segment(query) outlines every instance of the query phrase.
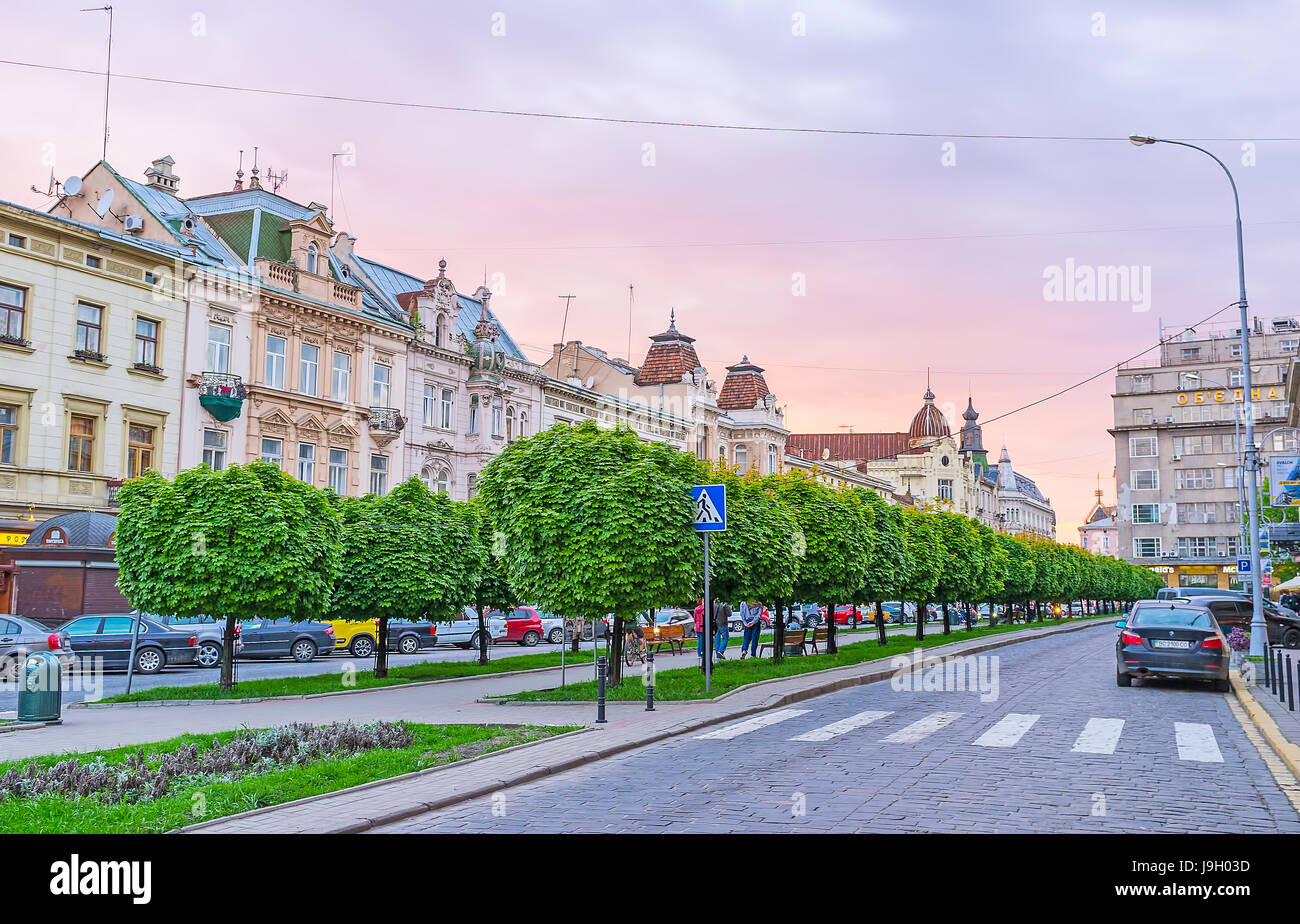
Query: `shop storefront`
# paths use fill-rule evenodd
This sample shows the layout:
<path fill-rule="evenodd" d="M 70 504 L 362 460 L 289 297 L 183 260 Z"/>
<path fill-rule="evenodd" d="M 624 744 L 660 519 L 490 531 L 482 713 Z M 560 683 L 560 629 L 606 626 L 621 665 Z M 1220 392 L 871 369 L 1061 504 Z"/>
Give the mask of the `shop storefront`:
<path fill-rule="evenodd" d="M 1238 575 L 1235 562 L 1226 564 L 1166 564 L 1149 566 L 1151 570 L 1161 576 L 1167 587 L 1203 587 L 1230 590 L 1240 590 L 1244 589 Z"/>
<path fill-rule="evenodd" d="M 115 536 L 116 516 L 95 512 L 79 512 L 54 517 L 35 526 L 23 545 L 10 548 L 10 556 L 15 567 L 9 611 L 53 626 L 85 613 L 124 612 L 131 608 L 116 586 Z"/>

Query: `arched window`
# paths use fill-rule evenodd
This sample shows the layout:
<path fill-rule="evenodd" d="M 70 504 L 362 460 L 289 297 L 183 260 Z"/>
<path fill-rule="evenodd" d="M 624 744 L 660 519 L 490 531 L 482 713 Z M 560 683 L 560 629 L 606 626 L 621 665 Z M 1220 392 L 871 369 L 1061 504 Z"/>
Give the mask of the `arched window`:
<path fill-rule="evenodd" d="M 434 341 L 436 346 L 443 346 L 445 334 L 445 317 L 440 311 L 436 317 L 434 333 Z"/>
<path fill-rule="evenodd" d="M 518 429 L 518 435 L 521 440 L 528 436 L 528 417 L 527 412 L 521 412 L 519 416 Z"/>
<path fill-rule="evenodd" d="M 506 413 L 506 437 L 507 441 L 512 441 L 515 437 L 515 431 L 516 415 L 514 407 L 509 407 Z"/>
<path fill-rule="evenodd" d="M 441 493 L 448 494 L 450 485 L 450 473 L 445 469 L 439 471 L 437 481 L 437 490 Z"/>
<path fill-rule="evenodd" d="M 500 397 L 493 397 L 491 407 L 491 435 L 495 437 L 502 436 L 502 401 Z"/>
<path fill-rule="evenodd" d="M 420 473 L 419 478 L 422 483 L 428 488 L 432 488 L 432 474 L 428 468 L 423 468 Z"/>
<path fill-rule="evenodd" d="M 748 470 L 748 456 L 746 446 L 742 445 L 737 445 L 734 450 L 734 460 L 736 468 L 742 473 Z"/>
<path fill-rule="evenodd" d="M 318 249 L 316 243 L 313 242 L 308 245 L 307 252 L 307 272 L 314 274 L 318 274 Z"/>
<path fill-rule="evenodd" d="M 478 434 L 479 430 L 479 397 L 475 395 L 470 398 L 470 409 L 469 432 L 472 436 Z"/>

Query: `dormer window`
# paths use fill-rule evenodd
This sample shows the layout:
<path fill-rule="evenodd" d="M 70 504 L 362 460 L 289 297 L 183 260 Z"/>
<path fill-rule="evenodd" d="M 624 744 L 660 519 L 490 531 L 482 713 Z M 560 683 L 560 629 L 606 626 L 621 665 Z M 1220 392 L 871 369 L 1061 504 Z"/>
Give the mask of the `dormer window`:
<path fill-rule="evenodd" d="M 313 242 L 308 245 L 307 252 L 307 272 L 311 274 L 318 274 L 318 249 L 316 244 Z"/>

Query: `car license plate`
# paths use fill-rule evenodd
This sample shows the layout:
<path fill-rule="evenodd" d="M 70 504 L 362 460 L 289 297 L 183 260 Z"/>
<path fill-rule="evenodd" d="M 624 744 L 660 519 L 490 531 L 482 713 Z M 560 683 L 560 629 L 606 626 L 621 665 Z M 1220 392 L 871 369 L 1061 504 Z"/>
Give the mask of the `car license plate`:
<path fill-rule="evenodd" d="M 1155 648 L 1174 649 L 1189 649 L 1192 645 L 1191 641 L 1179 640 L 1153 640 L 1151 645 Z"/>

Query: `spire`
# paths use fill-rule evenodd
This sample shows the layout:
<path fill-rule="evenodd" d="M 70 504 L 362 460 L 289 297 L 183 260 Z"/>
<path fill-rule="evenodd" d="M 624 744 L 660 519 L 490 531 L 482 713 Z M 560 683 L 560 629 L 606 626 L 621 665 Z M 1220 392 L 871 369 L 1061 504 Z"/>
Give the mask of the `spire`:
<path fill-rule="evenodd" d="M 239 165 L 236 174 L 236 178 L 234 186 L 234 190 L 238 191 L 243 189 L 243 178 L 244 174 L 242 167 L 243 150 L 239 150 Z"/>
<path fill-rule="evenodd" d="M 674 333 L 678 332 L 675 326 L 675 308 L 670 308 L 670 323 L 668 328 L 668 332 Z"/>
<path fill-rule="evenodd" d="M 1010 463 L 1010 459 L 1006 445 L 1003 443 L 1001 450 L 1001 454 L 999 460 L 1000 463 Z"/>
<path fill-rule="evenodd" d="M 254 163 L 251 169 L 251 173 L 249 187 L 251 189 L 261 189 L 258 164 L 257 160 L 258 156 L 258 148 L 256 145 L 254 149 L 255 152 Z"/>

